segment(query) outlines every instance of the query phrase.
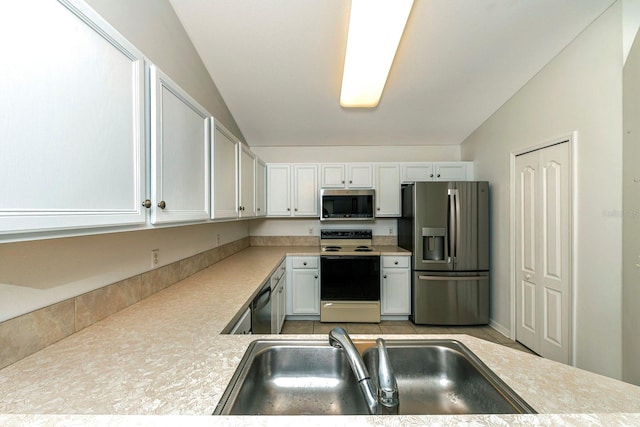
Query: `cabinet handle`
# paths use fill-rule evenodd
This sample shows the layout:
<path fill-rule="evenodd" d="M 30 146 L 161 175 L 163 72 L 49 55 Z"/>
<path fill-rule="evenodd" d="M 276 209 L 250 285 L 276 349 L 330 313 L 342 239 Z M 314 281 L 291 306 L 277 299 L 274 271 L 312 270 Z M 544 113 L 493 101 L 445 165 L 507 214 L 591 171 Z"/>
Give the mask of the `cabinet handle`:
<path fill-rule="evenodd" d="M 380 207 L 377 207 L 377 211 L 380 211 Z"/>
<path fill-rule="evenodd" d="M 307 264 L 307 262 L 303 262 L 303 266 L 306 266 Z"/>
<path fill-rule="evenodd" d="M 437 174 L 438 179 L 441 175 L 439 174 Z"/>
<path fill-rule="evenodd" d="M 394 265 L 398 265 L 398 261 L 394 261 Z"/>
<path fill-rule="evenodd" d="M 291 209 L 289 208 L 287 208 L 287 211 L 291 211 Z"/>
<path fill-rule="evenodd" d="M 432 178 L 435 176 L 432 174 L 430 174 L 430 177 Z"/>
<path fill-rule="evenodd" d="M 387 277 L 386 273 L 384 276 L 383 274 L 383 278 L 386 279 Z"/>
<path fill-rule="evenodd" d="M 262 209 L 258 207 L 257 210 L 258 212 Z"/>
<path fill-rule="evenodd" d="M 152 205 L 151 200 L 147 199 L 143 202 L 142 201 L 142 206 L 148 209 L 149 207 L 150 209 Z"/>
<path fill-rule="evenodd" d="M 318 279 L 318 275 L 315 275 L 314 278 L 317 279 Z"/>
<path fill-rule="evenodd" d="M 165 209 L 166 208 L 166 204 L 165 201 L 160 201 L 157 206 L 162 209 Z"/>
<path fill-rule="evenodd" d="M 299 210 L 296 208 L 294 208 L 294 211 L 296 212 Z"/>
<path fill-rule="evenodd" d="M 345 182 L 346 181 L 342 180 L 341 183 L 344 184 Z"/>
<path fill-rule="evenodd" d="M 352 184 L 352 180 L 350 180 L 349 183 Z"/>
<path fill-rule="evenodd" d="M 529 274 L 525 274 L 525 280 L 529 280 L 531 277 L 531 275 Z"/>

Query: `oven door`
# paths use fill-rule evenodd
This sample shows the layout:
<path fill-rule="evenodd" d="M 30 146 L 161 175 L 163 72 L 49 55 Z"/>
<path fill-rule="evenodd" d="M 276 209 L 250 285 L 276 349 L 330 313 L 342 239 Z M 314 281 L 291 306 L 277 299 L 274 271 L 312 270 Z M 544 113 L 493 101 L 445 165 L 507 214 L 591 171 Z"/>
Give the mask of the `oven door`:
<path fill-rule="evenodd" d="M 380 256 L 342 256 L 338 255 L 334 256 L 322 255 L 321 260 L 321 300 L 326 301 L 380 301 Z"/>

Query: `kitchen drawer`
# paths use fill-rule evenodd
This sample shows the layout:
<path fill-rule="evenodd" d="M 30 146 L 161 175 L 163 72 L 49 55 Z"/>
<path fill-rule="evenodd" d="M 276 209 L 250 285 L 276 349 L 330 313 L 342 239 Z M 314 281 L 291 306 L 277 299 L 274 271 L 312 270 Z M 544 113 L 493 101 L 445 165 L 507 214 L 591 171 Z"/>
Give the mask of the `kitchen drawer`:
<path fill-rule="evenodd" d="M 408 268 L 409 266 L 410 256 L 382 256 L 382 268 Z"/>
<path fill-rule="evenodd" d="M 318 263 L 319 257 L 292 257 L 292 261 L 291 264 L 293 269 L 314 269 L 318 268 Z"/>

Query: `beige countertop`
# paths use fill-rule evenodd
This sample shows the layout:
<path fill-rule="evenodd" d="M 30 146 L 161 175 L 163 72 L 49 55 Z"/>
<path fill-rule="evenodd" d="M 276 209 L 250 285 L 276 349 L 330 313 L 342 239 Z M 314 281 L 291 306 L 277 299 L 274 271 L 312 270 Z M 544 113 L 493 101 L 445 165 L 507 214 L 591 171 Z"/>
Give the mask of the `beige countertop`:
<path fill-rule="evenodd" d="M 52 425 L 86 424 L 99 425 L 214 425 L 222 422 L 233 425 L 260 424 L 318 425 L 327 422 L 326 418 L 306 416 L 290 417 L 210 417 L 249 343 L 260 336 L 231 336 L 219 334 L 242 307 L 246 306 L 266 279 L 286 255 L 314 255 L 319 249 L 311 247 L 251 247 L 212 266 L 156 294 L 0 371 L 0 424 L 4 426 L 33 424 Z M 332 417 L 332 423 L 360 425 L 437 423 L 441 425 L 455 425 L 467 423 L 482 425 L 568 425 L 601 424 L 640 425 L 640 387 L 635 386 L 465 335 L 436 336 L 459 339 L 541 415 L 404 416 L 400 417 Z M 412 336 L 393 335 L 386 338 L 436 338 L 428 335 Z M 320 338 L 320 336 L 287 336 L 282 338 Z M 388 254 L 404 253 L 390 246 Z"/>

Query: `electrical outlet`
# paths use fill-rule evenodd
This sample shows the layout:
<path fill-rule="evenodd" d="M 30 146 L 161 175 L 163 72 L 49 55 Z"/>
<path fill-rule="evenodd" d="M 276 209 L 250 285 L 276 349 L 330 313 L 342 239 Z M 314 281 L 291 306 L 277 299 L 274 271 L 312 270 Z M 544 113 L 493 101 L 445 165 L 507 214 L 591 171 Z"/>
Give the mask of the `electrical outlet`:
<path fill-rule="evenodd" d="M 309 235 L 311 235 L 312 237 L 314 229 L 311 227 L 309 229 Z"/>
<path fill-rule="evenodd" d="M 389 227 L 389 235 L 393 235 L 393 228 L 391 227 Z"/>
<path fill-rule="evenodd" d="M 159 262 L 159 249 L 153 249 L 151 252 L 151 267 L 154 268 L 158 266 Z"/>
<path fill-rule="evenodd" d="M 216 246 L 220 246 L 220 234 L 216 234 L 217 244 Z"/>

